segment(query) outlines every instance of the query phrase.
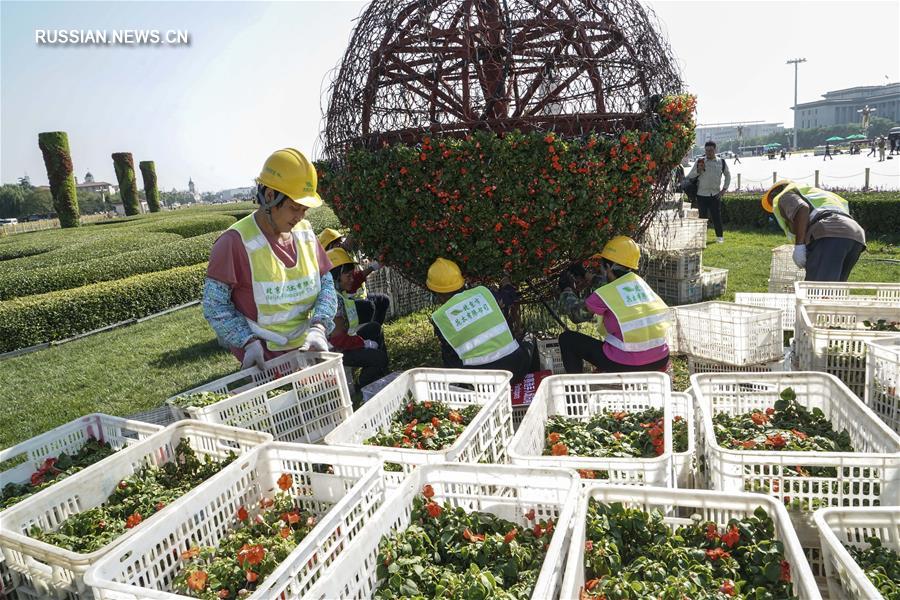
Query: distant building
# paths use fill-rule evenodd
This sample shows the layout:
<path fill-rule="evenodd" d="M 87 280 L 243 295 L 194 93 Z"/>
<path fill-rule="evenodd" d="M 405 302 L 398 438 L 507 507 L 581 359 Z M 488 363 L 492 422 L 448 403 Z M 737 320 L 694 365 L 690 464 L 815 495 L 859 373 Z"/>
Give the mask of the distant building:
<path fill-rule="evenodd" d="M 191 178 L 189 177 L 188 189 L 188 193 L 192 196 L 194 202 L 200 202 L 200 194 L 196 190 L 195 185 Z"/>
<path fill-rule="evenodd" d="M 241 199 L 252 199 L 255 195 L 255 188 L 251 187 L 239 187 L 220 191 L 217 195 L 217 200 L 224 202 Z"/>
<path fill-rule="evenodd" d="M 826 92 L 821 100 L 798 104 L 794 122 L 800 130 L 846 124 L 861 124 L 862 116 L 857 111 L 868 105 L 876 110 L 871 116 L 886 118 L 900 123 L 900 82 L 877 86 L 862 86 Z"/>
<path fill-rule="evenodd" d="M 84 182 L 80 184 L 76 184 L 77 191 L 90 192 L 104 194 L 115 194 L 118 187 L 107 182 L 96 182 L 93 175 L 88 171 L 85 176 Z"/>
<path fill-rule="evenodd" d="M 735 122 L 733 123 L 701 124 L 696 127 L 695 145 L 702 147 L 709 139 L 720 145 L 725 142 L 739 140 L 738 127 L 743 126 L 741 139 L 746 140 L 753 138 L 766 136 L 784 130 L 783 123 L 751 122 Z"/>

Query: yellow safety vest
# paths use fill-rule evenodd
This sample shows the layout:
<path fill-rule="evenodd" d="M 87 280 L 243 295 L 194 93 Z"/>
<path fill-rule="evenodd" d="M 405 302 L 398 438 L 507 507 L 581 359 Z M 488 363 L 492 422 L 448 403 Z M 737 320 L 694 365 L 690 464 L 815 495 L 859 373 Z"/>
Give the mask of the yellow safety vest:
<path fill-rule="evenodd" d="M 317 256 L 317 239 L 308 221 L 302 220 L 292 231 L 297 259 L 295 266 L 288 268 L 275 254 L 251 213 L 228 228 L 238 232 L 246 250 L 250 264 L 253 294 L 258 314 L 256 322 L 247 318 L 248 324 L 255 335 L 267 341 L 267 347 L 272 350 L 287 350 L 299 347 L 304 343 L 309 326 L 308 322 L 320 289 L 320 279 Z"/>
<path fill-rule="evenodd" d="M 348 335 L 356 335 L 359 325 L 359 319 L 355 304 L 355 296 L 341 290 L 340 295 L 344 306 L 347 323 L 347 331 Z"/>
<path fill-rule="evenodd" d="M 616 348 L 626 352 L 639 352 L 653 349 L 666 344 L 666 331 L 670 325 L 668 307 L 642 278 L 633 273 L 629 273 L 594 291 L 614 314 L 619 324 L 624 339 L 619 339 L 607 331 L 601 317 L 597 317 L 598 332 L 605 342 Z"/>
<path fill-rule="evenodd" d="M 791 231 L 789 222 L 782 214 L 779 207 L 779 200 L 786 192 L 796 192 L 810 205 L 810 223 L 827 211 L 843 213 L 849 217 L 849 206 L 846 200 L 834 193 L 810 186 L 799 186 L 794 183 L 790 183 L 772 200 L 773 213 L 779 225 L 791 243 L 795 242 L 795 234 Z"/>
<path fill-rule="evenodd" d="M 519 347 L 498 304 L 489 290 L 481 286 L 455 295 L 432 314 L 432 320 L 446 340 L 460 358 L 465 366 L 479 366 L 499 360 L 515 352 Z"/>

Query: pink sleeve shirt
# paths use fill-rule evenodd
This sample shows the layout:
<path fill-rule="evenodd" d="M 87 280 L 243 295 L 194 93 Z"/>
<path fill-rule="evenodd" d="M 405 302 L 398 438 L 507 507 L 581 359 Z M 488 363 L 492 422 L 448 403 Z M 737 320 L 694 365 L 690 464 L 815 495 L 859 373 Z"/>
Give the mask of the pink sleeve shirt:
<path fill-rule="evenodd" d="M 649 350 L 634 352 L 627 352 L 604 342 L 603 351 L 610 360 L 623 365 L 638 366 L 649 364 L 662 360 L 668 356 L 670 350 L 666 344 Z M 602 318 L 607 333 L 622 340 L 621 328 L 616 317 L 601 298 L 595 293 L 591 293 L 585 302 L 588 309 Z"/>

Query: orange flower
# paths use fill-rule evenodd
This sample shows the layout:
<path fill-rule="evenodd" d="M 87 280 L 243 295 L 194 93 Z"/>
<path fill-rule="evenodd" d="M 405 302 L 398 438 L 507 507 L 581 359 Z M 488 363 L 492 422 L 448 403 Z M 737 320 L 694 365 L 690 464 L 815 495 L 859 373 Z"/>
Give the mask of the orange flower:
<path fill-rule="evenodd" d="M 767 436 L 765 443 L 766 445 L 770 445 L 777 449 L 783 448 L 787 443 L 781 434 L 777 434 L 773 436 Z"/>
<path fill-rule="evenodd" d="M 595 578 L 590 580 L 585 583 L 585 589 L 589 591 L 596 587 L 600 580 L 599 578 Z"/>
<path fill-rule="evenodd" d="M 735 589 L 733 581 L 726 579 L 720 588 L 721 592 L 729 596 L 733 596 L 735 593 Z"/>
<path fill-rule="evenodd" d="M 760 412 L 756 411 L 751 414 L 751 418 L 755 425 L 763 425 L 769 421 L 769 417 L 764 414 Z"/>
<path fill-rule="evenodd" d="M 560 434 L 556 432 L 553 432 L 548 435 L 548 442 L 552 444 L 556 444 L 559 440 L 560 438 Z"/>
<path fill-rule="evenodd" d="M 280 529 L 279 533 L 281 537 L 286 539 L 286 538 L 290 537 L 291 533 L 292 530 L 288 527 L 284 527 Z"/>
<path fill-rule="evenodd" d="M 707 557 L 713 561 L 717 560 L 721 558 L 729 558 L 730 554 L 721 548 L 717 547 L 712 549 L 706 550 Z"/>
<path fill-rule="evenodd" d="M 505 535 L 504 539 L 504 543 L 508 544 L 516 538 L 518 534 L 518 532 L 517 528 L 513 528 Z"/>
<path fill-rule="evenodd" d="M 254 566 L 262 562 L 266 554 L 266 550 L 262 545 L 258 544 L 254 545 L 244 544 L 238 552 L 237 561 L 243 567 L 249 564 L 249 565 Z"/>
<path fill-rule="evenodd" d="M 442 511 L 441 507 L 437 504 L 433 502 L 429 502 L 426 506 L 426 510 L 431 518 L 436 518 L 440 515 Z"/>
<path fill-rule="evenodd" d="M 623 437 L 623 434 L 620 432 L 614 432 L 613 435 L 614 439 L 619 440 Z"/>
<path fill-rule="evenodd" d="M 534 521 L 535 519 L 535 509 L 531 509 L 524 515 L 526 519 L 530 521 Z"/>
<path fill-rule="evenodd" d="M 300 519 L 300 515 L 297 511 L 293 511 L 289 513 L 286 512 L 281 514 L 280 518 L 282 521 L 290 525 L 298 523 Z"/>
<path fill-rule="evenodd" d="M 804 440 L 808 438 L 808 435 L 803 432 L 800 431 L 795 429 L 791 429 L 792 434 L 798 438 L 800 440 Z"/>
<path fill-rule="evenodd" d="M 578 472 L 581 478 L 586 479 L 595 479 L 595 474 L 593 470 L 583 469 L 579 469 Z"/>
<path fill-rule="evenodd" d="M 245 572 L 246 580 L 251 583 L 255 582 L 258 578 L 258 574 L 251 570 L 246 570 Z"/>
<path fill-rule="evenodd" d="M 287 473 L 283 473 L 277 481 L 278 487 L 283 491 L 287 491 L 292 487 L 293 483 L 293 479 L 291 475 Z"/>
<path fill-rule="evenodd" d="M 181 553 L 181 558 L 184 560 L 189 560 L 195 557 L 199 554 L 200 550 L 198 547 L 193 547 Z"/>
<path fill-rule="evenodd" d="M 566 445 L 562 443 L 556 443 L 551 448 L 551 454 L 554 456 L 563 456 L 568 455 L 568 449 Z"/>
<path fill-rule="evenodd" d="M 619 411 L 612 413 L 612 417 L 616 420 L 620 421 L 627 417 L 628 413 L 624 411 Z"/>
<path fill-rule="evenodd" d="M 431 421 L 432 426 L 436 428 L 440 426 L 441 422 L 441 420 L 437 417 L 433 417 Z"/>
<path fill-rule="evenodd" d="M 484 541 L 485 537 L 484 534 L 475 534 L 471 532 L 469 528 L 465 528 L 463 535 L 464 539 L 465 539 L 471 543 L 479 542 Z"/>
<path fill-rule="evenodd" d="M 459 424 L 462 422 L 462 417 L 460 413 L 456 411 L 450 411 L 448 415 L 448 419 L 452 422 Z"/>
<path fill-rule="evenodd" d="M 208 575 L 203 571 L 198 570 L 190 574 L 187 579 L 187 585 L 189 589 L 196 591 L 203 591 L 207 585 Z"/>
<path fill-rule="evenodd" d="M 423 488 L 423 496 L 428 499 L 431 499 L 434 495 L 435 494 L 433 488 L 430 484 L 426 484 Z"/>
<path fill-rule="evenodd" d="M 709 522 L 706 529 L 706 539 L 711 542 L 713 542 L 719 539 L 719 535 L 715 524 Z"/>
<path fill-rule="evenodd" d="M 126 528 L 132 528 L 136 526 L 142 522 L 142 517 L 139 513 L 135 512 L 127 518 L 126 523 Z"/>
<path fill-rule="evenodd" d="M 274 504 L 274 500 L 270 498 L 263 498 L 259 500 L 259 505 L 261 509 L 266 509 L 270 507 Z"/>
<path fill-rule="evenodd" d="M 427 409 L 431 409 L 432 407 L 432 402 L 430 401 L 425 401 L 423 404 L 424 408 Z"/>

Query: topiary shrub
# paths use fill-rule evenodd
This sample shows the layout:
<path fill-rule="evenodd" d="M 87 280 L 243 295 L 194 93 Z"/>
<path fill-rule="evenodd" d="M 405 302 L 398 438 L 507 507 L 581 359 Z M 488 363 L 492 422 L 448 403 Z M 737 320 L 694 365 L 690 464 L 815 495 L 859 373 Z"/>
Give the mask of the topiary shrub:
<path fill-rule="evenodd" d="M 72 163 L 67 134 L 63 132 L 43 132 L 38 135 L 39 145 L 47 171 L 54 208 L 58 216 L 62 228 L 76 227 L 80 225 L 78 203 Z"/>
<path fill-rule="evenodd" d="M 136 215 L 140 213 L 140 207 L 136 184 L 132 153 L 120 152 L 111 154 L 113 161 L 116 175 L 119 187 L 119 192 L 122 199 L 124 211 L 126 215 Z"/>
<path fill-rule="evenodd" d="M 154 161 L 141 161 L 139 165 L 144 183 L 144 190 L 149 212 L 155 213 L 160 211 L 160 196 L 157 184 L 157 178 Z"/>

